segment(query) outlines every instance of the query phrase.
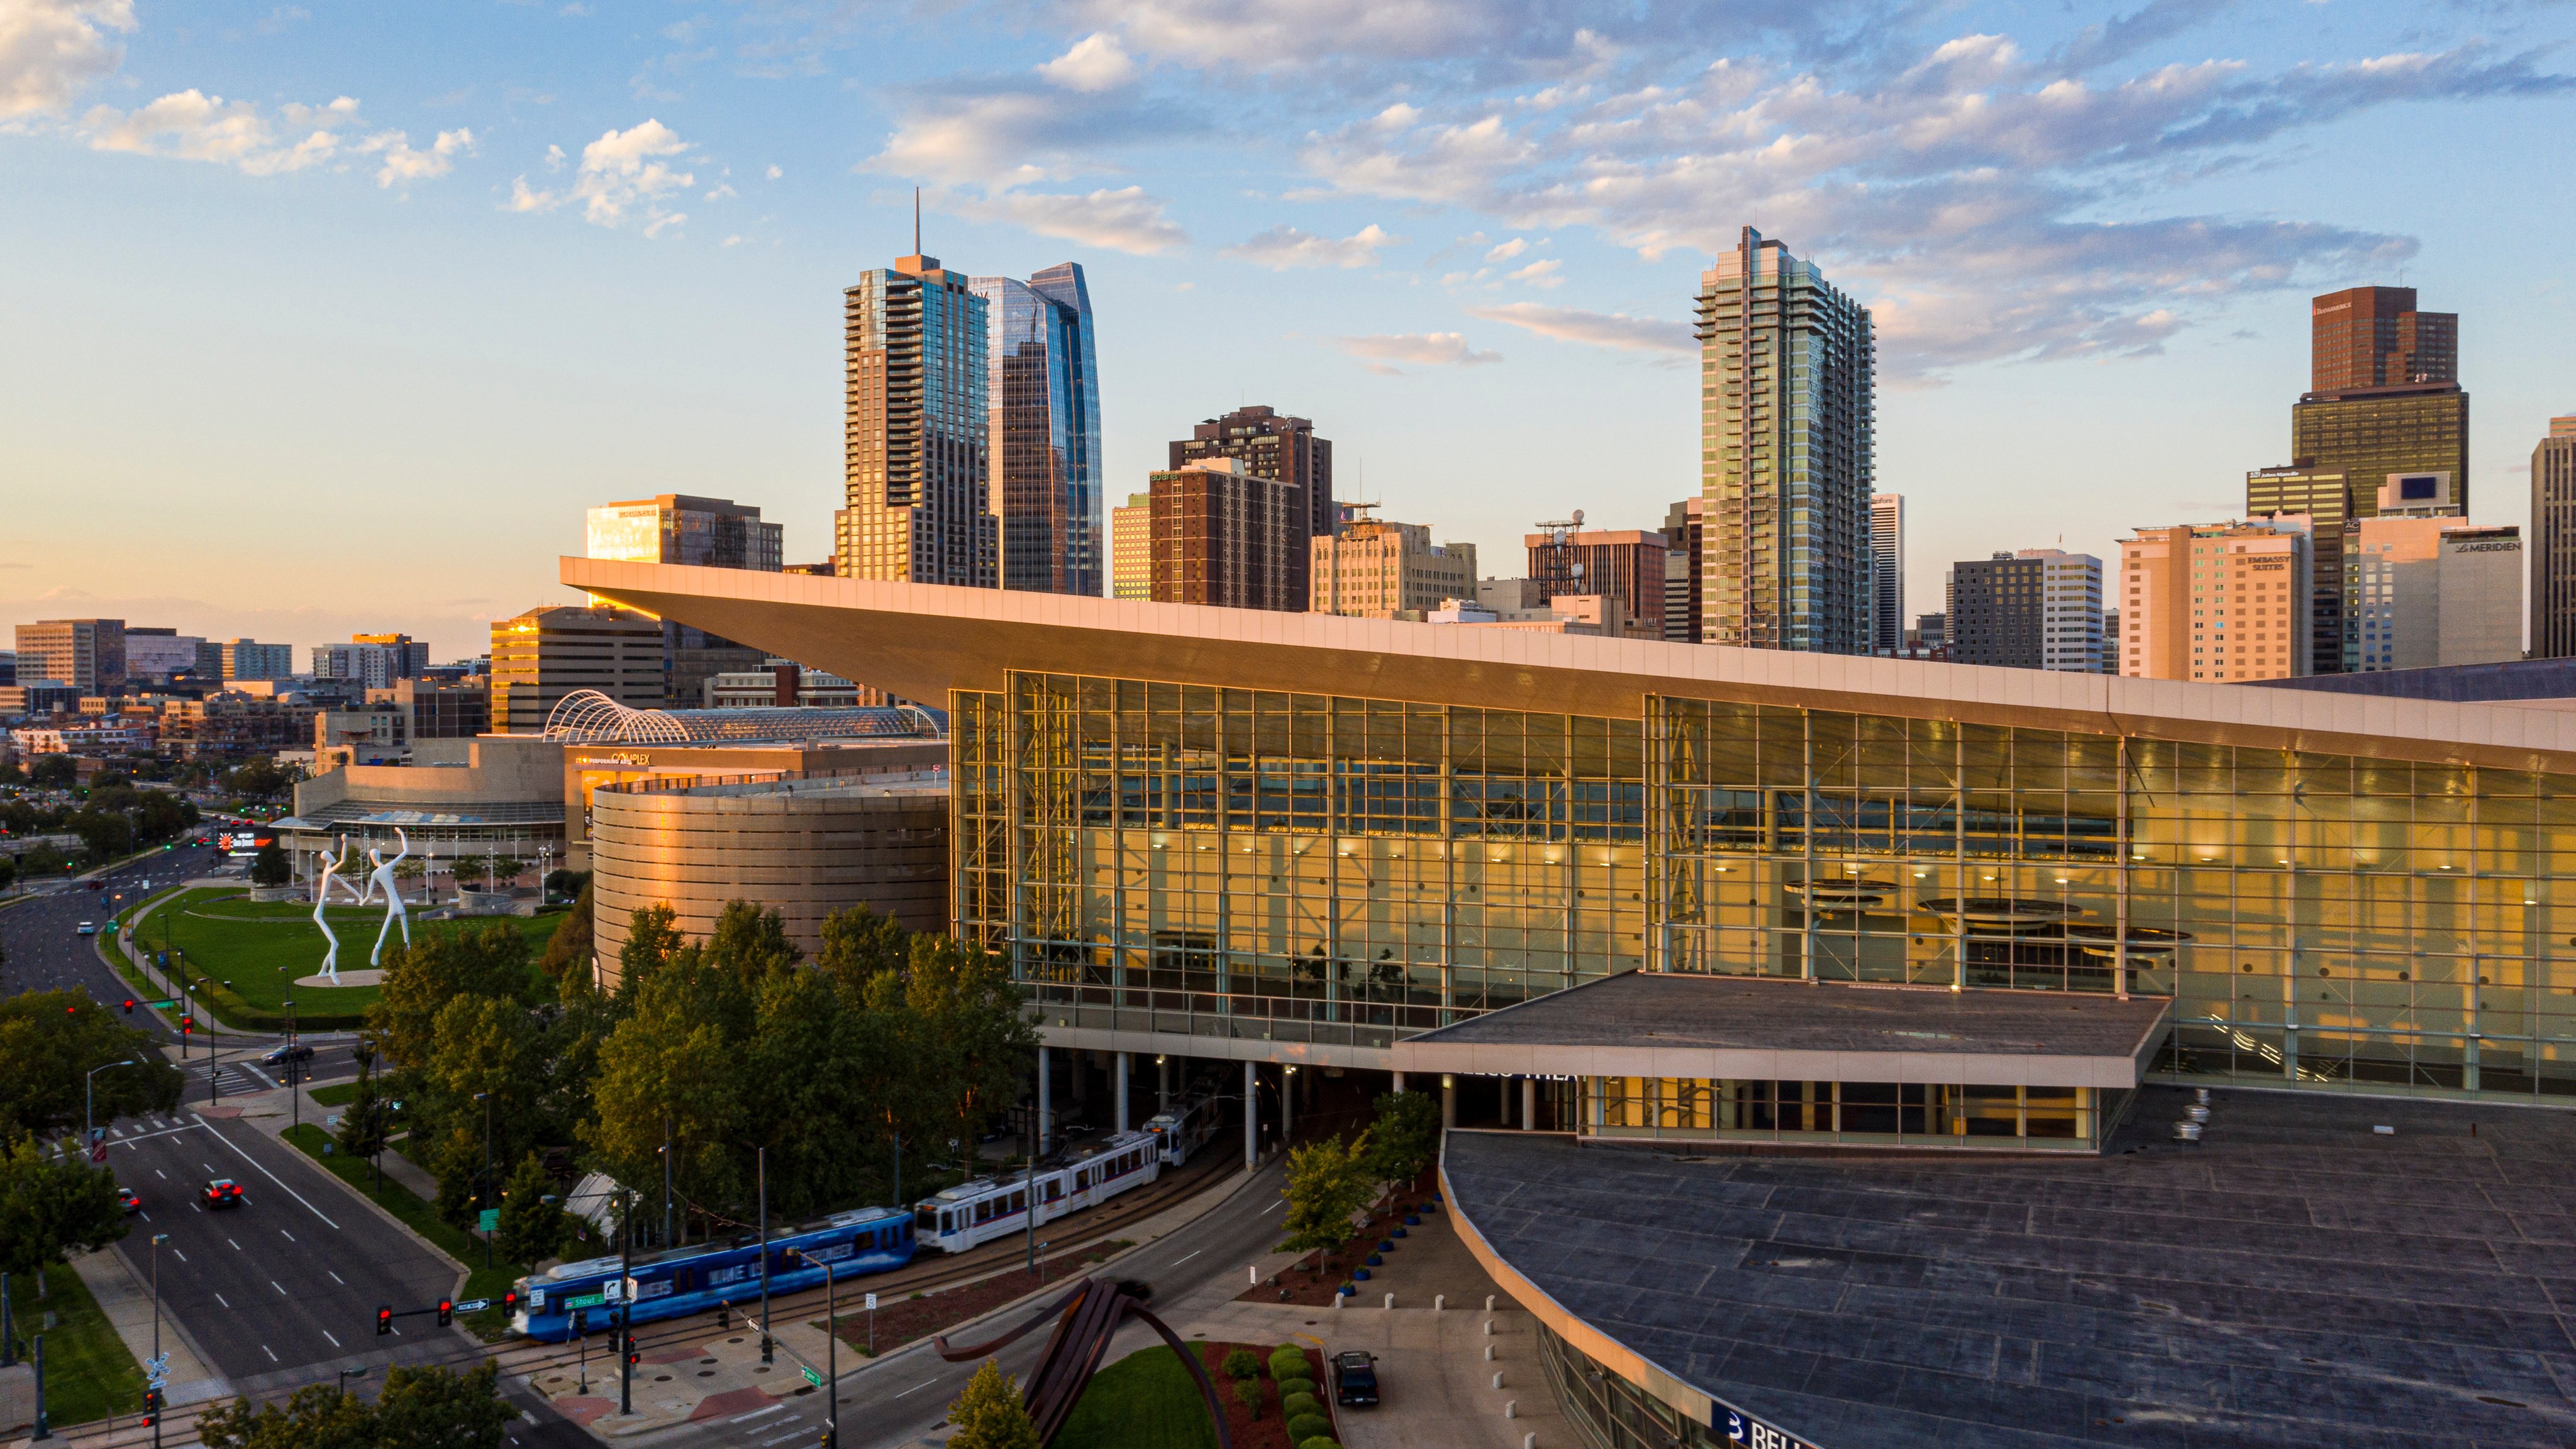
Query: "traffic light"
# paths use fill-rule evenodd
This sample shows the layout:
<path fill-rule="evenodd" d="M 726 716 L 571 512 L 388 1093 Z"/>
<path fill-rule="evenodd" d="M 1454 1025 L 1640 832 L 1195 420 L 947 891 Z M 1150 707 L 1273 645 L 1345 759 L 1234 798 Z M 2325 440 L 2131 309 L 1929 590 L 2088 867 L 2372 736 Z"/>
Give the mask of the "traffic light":
<path fill-rule="evenodd" d="M 636 1336 L 630 1331 L 625 1334 L 625 1363 L 631 1367 L 639 1363 L 640 1355 Z"/>
<path fill-rule="evenodd" d="M 392 1320 L 395 1313 L 390 1306 L 380 1304 L 376 1316 L 376 1331 L 378 1336 L 387 1336 L 393 1332 Z"/>
<path fill-rule="evenodd" d="M 135 1001 L 131 998 L 125 998 L 122 1004 L 124 1014 L 130 1015 L 133 1014 L 135 1007 Z"/>
<path fill-rule="evenodd" d="M 438 1326 L 450 1326 L 452 1321 L 453 1305 L 451 1300 L 443 1299 L 438 1303 L 436 1312 Z"/>
<path fill-rule="evenodd" d="M 515 1288 L 505 1290 L 502 1300 L 505 1316 L 513 1316 L 516 1312 L 519 1300 L 519 1294 Z"/>

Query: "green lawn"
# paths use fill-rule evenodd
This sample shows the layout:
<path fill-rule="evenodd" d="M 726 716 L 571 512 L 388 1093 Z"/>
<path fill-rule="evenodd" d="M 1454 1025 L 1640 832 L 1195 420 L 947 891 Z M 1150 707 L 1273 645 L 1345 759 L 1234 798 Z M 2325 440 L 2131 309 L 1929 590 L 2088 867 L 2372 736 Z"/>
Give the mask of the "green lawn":
<path fill-rule="evenodd" d="M 327 1107 L 347 1106 L 354 1098 L 357 1085 L 353 1082 L 310 1089 L 308 1094 L 315 1103 Z"/>
<path fill-rule="evenodd" d="M 1214 1449 L 1217 1440 L 1197 1384 L 1179 1357 L 1169 1347 L 1157 1346 L 1136 1352 L 1097 1373 L 1052 1443 L 1052 1449 Z"/>
<path fill-rule="evenodd" d="M 466 1299 L 498 1298 L 529 1270 L 496 1258 L 492 1268 L 483 1267 L 485 1251 L 481 1238 L 445 1222 L 428 1203 L 388 1176 L 379 1192 L 374 1185 L 374 1172 L 366 1161 L 322 1149 L 332 1138 L 320 1127 L 309 1123 L 289 1128 L 282 1136 L 362 1195 L 373 1200 L 472 1273 L 462 1294 Z M 464 1325 L 490 1342 L 506 1333 L 506 1317 L 498 1307 L 462 1319 Z"/>
<path fill-rule="evenodd" d="M 379 996 L 375 987 L 311 988 L 294 986 L 295 979 L 317 972 L 327 946 L 308 903 L 251 903 L 241 891 L 201 887 L 164 901 L 145 919 L 134 944 L 148 953 L 172 948 L 190 975 L 218 983 L 201 991 L 210 1014 L 227 1025 L 245 1029 L 274 1029 L 286 1023 L 285 1000 L 293 999 L 295 1020 L 322 1030 L 359 1026 L 363 1010 Z M 342 972 L 365 969 L 385 914 L 382 908 L 334 907 L 326 915 L 340 942 L 339 965 Z M 542 952 L 563 911 L 555 910 L 532 918 L 494 917 L 519 929 L 529 942 L 531 961 Z M 411 930 L 416 943 L 430 934 L 485 926 L 489 920 L 425 922 L 414 919 Z"/>
<path fill-rule="evenodd" d="M 48 1310 L 56 1315 L 56 1328 L 45 1334 L 47 1410 L 56 1427 L 139 1413 L 142 1372 L 75 1271 L 67 1265 L 52 1265 L 46 1270 L 46 1300 L 37 1302 L 32 1277 L 18 1274 L 11 1278 L 12 1311 L 22 1343 L 32 1342 Z"/>

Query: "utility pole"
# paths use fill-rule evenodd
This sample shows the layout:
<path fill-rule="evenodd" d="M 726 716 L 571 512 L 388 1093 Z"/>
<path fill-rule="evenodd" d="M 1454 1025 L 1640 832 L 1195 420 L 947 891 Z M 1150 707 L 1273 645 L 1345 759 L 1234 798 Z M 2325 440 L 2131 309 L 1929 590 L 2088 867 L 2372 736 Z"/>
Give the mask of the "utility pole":
<path fill-rule="evenodd" d="M 665 1141 L 662 1151 L 664 1166 L 664 1195 L 665 1205 L 662 1244 L 666 1249 L 674 1245 L 673 1229 L 674 1213 L 674 1187 L 671 1114 L 665 1109 Z"/>
<path fill-rule="evenodd" d="M 473 1099 L 483 1104 L 485 1128 L 482 1179 L 476 1205 L 480 1210 L 489 1204 L 491 1195 L 491 1092 L 475 1093 Z M 485 1230 L 484 1237 L 486 1248 L 486 1269 L 492 1267 L 492 1239 L 495 1234 L 492 1230 Z"/>
<path fill-rule="evenodd" d="M 765 1146 L 756 1149 L 761 1263 L 761 1362 L 766 1365 L 773 1363 L 773 1340 L 771 1335 L 770 1302 L 770 1260 L 765 1185 Z"/>
<path fill-rule="evenodd" d="M 827 1370 L 826 1374 L 827 1414 L 823 1449 L 837 1449 L 837 1419 L 838 1397 L 837 1353 L 836 1275 L 832 1264 L 820 1261 L 800 1248 L 792 1252 L 825 1271 L 827 1279 Z"/>
<path fill-rule="evenodd" d="M 297 1063 L 293 1049 L 297 1040 L 295 1025 L 293 999 L 287 998 L 282 1001 L 288 1016 L 287 1040 L 288 1054 L 284 1063 L 287 1089 L 290 1096 L 292 1125 L 300 1126 L 300 1093 L 296 1071 Z"/>
<path fill-rule="evenodd" d="M 161 1346 L 161 1317 L 158 1306 L 157 1265 L 158 1248 L 168 1241 L 168 1234 L 156 1234 L 150 1239 L 153 1312 L 153 1342 L 152 1387 L 147 1391 L 154 1402 L 153 1425 L 153 1449 L 160 1449 L 161 1439 L 159 1397 L 166 1379 L 166 1363 Z"/>
<path fill-rule="evenodd" d="M 631 1301 L 633 1229 L 631 1221 L 632 1209 L 639 1195 L 632 1188 L 624 1190 L 628 1200 L 620 1215 L 621 1237 L 621 1278 L 616 1319 L 618 1330 L 617 1344 L 620 1380 L 619 1415 L 631 1416 L 632 1359 L 631 1344 Z"/>

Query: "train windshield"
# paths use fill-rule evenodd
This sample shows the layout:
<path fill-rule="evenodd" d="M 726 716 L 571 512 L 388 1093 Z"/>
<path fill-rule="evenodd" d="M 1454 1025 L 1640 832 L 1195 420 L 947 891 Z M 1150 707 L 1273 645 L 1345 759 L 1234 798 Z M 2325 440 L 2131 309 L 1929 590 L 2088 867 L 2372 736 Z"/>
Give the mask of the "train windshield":
<path fill-rule="evenodd" d="M 917 1207 L 914 1220 L 917 1232 L 936 1234 L 938 1230 L 938 1209 L 932 1205 L 925 1204 Z"/>

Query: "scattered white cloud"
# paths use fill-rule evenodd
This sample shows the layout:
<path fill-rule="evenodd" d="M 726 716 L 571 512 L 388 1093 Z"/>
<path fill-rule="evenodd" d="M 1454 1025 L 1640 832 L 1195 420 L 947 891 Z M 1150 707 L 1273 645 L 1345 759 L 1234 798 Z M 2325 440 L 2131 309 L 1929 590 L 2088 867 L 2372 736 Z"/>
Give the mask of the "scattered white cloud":
<path fill-rule="evenodd" d="M 721 248 L 729 248 L 742 244 L 745 238 L 738 234 L 726 236 L 720 244 Z"/>
<path fill-rule="evenodd" d="M 567 161 L 567 155 L 558 144 L 549 144 L 544 157 L 544 164 L 549 171 L 560 171 Z"/>
<path fill-rule="evenodd" d="M 982 196 L 942 193 L 941 209 L 978 220 L 1006 222 L 1046 236 L 1142 255 L 1153 255 L 1179 249 L 1188 243 L 1186 232 L 1166 215 L 1167 201 L 1145 193 L 1139 185 L 1118 189 L 1059 195 L 1010 190 Z"/>
<path fill-rule="evenodd" d="M 779 180 L 783 175 L 783 171 L 780 166 L 773 164 L 766 168 L 765 175 L 767 180 Z"/>
<path fill-rule="evenodd" d="M 1347 353 L 1371 363 L 1370 371 L 1385 375 L 1403 375 L 1398 363 L 1424 367 L 1484 365 L 1504 361 L 1500 352 L 1471 350 L 1463 335 L 1451 331 L 1420 334 L 1346 336 L 1335 339 L 1336 345 Z"/>
<path fill-rule="evenodd" d="M 0 124 L 21 118 L 63 115 L 85 87 L 115 71 L 122 60 L 122 49 L 110 36 L 136 29 L 131 0 L 10 0 L 0 6 Z"/>
<path fill-rule="evenodd" d="M 582 203 L 585 219 L 597 225 L 615 228 L 632 219 L 641 221 L 647 238 L 684 225 L 687 213 L 669 210 L 664 200 L 694 185 L 694 174 L 676 169 L 672 160 L 694 148 L 656 118 L 624 131 L 611 129 L 584 147 L 573 184 L 562 192 L 529 188 L 524 176 L 515 179 L 506 209 L 516 212 L 546 211 L 567 203 Z M 560 148 L 549 147 L 549 164 L 560 162 Z"/>
<path fill-rule="evenodd" d="M 283 31 L 291 24 L 312 18 L 310 12 L 301 6 L 283 5 L 275 8 L 255 25 L 254 29 L 263 34 L 275 34 Z"/>
<path fill-rule="evenodd" d="M 1696 353 L 1699 347 L 1689 324 L 1642 317 L 1522 302 L 1491 306 L 1472 306 L 1465 309 L 1469 315 L 1515 326 L 1549 338 L 1618 350 L 1660 353 Z"/>
<path fill-rule="evenodd" d="M 1548 258 L 1536 260 L 1506 274 L 1506 279 L 1534 286 L 1550 288 L 1561 285 L 1563 278 L 1559 274 L 1563 265 L 1561 259 Z"/>
<path fill-rule="evenodd" d="M 1373 223 L 1348 238 L 1337 239 L 1308 233 L 1286 224 L 1273 227 L 1237 245 L 1225 249 L 1222 254 L 1275 270 L 1310 268 L 1335 268 L 1352 269 L 1376 265 L 1380 251 L 1403 240 Z"/>
<path fill-rule="evenodd" d="M 404 131 L 388 131 L 368 138 L 353 149 L 365 154 L 381 154 L 383 161 L 376 177 L 381 188 L 446 175 L 452 168 L 455 155 L 472 153 L 476 141 L 470 129 L 460 128 L 437 133 L 430 148 L 421 151 L 411 147 Z"/>
<path fill-rule="evenodd" d="M 702 199 L 711 202 L 730 198 L 737 194 L 729 183 L 719 183 L 716 187 L 705 193 Z"/>
<path fill-rule="evenodd" d="M 1054 84 L 1085 93 L 1095 93 L 1126 85 L 1135 78 L 1139 67 L 1121 46 L 1115 35 L 1098 31 L 1073 44 L 1065 53 L 1037 67 L 1038 73 Z"/>
<path fill-rule="evenodd" d="M 271 175 L 304 170 L 334 161 L 344 150 L 380 149 L 372 136 L 345 143 L 338 128 L 354 121 L 359 103 L 344 96 L 320 107 L 290 103 L 280 108 L 279 118 L 304 135 L 289 140 L 254 103 L 230 101 L 192 89 L 163 96 L 130 112 L 98 105 L 81 117 L 80 128 L 95 149 L 232 165 L 251 175 Z"/>
<path fill-rule="evenodd" d="M 1529 243 L 1522 237 L 1514 237 L 1491 248 L 1485 255 L 1484 260 L 1489 263 L 1496 263 L 1517 257 L 1528 249 Z"/>

